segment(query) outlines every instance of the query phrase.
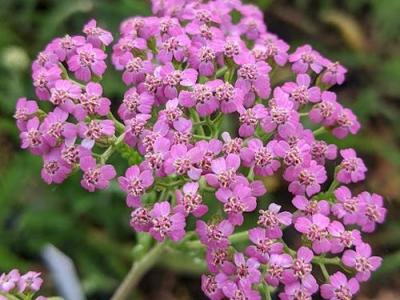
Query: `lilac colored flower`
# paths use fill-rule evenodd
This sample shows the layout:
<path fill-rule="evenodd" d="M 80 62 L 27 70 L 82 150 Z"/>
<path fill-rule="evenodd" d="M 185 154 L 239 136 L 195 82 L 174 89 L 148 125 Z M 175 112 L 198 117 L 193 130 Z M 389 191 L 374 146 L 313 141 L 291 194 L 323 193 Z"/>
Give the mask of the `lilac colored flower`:
<path fill-rule="evenodd" d="M 297 231 L 304 234 L 312 243 L 312 248 L 314 252 L 318 254 L 327 252 L 331 249 L 331 245 L 328 239 L 328 227 L 330 223 L 330 219 L 322 214 L 314 214 L 311 219 L 304 217 L 299 217 L 295 222 L 295 227 Z"/>
<path fill-rule="evenodd" d="M 154 179 L 150 170 L 140 170 L 139 166 L 134 165 L 127 169 L 124 176 L 119 177 L 118 179 L 121 189 L 127 193 L 127 197 L 126 201 L 128 207 L 136 207 L 141 206 L 140 198 L 145 192 L 153 183 Z"/>
<path fill-rule="evenodd" d="M 153 66 L 150 60 L 143 60 L 139 57 L 133 57 L 129 60 L 128 60 L 124 67 L 124 71 L 122 77 L 123 80 L 126 85 L 135 84 L 137 84 L 145 80 L 145 75 L 153 72 Z"/>
<path fill-rule="evenodd" d="M 20 134 L 21 144 L 21 149 L 29 149 L 32 153 L 36 155 L 40 155 L 46 153 L 48 149 L 48 147 L 44 140 L 43 136 L 43 132 L 39 130 L 40 123 L 38 118 L 34 117 L 28 121 L 26 127 L 26 131 L 22 131 Z"/>
<path fill-rule="evenodd" d="M 358 223 L 361 227 L 361 230 L 365 232 L 373 232 L 376 228 L 376 224 L 382 224 L 385 219 L 387 211 L 383 206 L 383 197 L 375 193 L 371 195 L 369 192 L 364 192 L 360 194 L 359 193 L 358 198 L 360 202 L 360 211 Z"/>
<path fill-rule="evenodd" d="M 299 140 L 295 145 L 290 145 L 285 141 L 280 141 L 276 144 L 275 148 L 275 152 L 278 156 L 283 158 L 283 163 L 287 166 L 291 166 L 298 167 L 302 165 L 308 165 L 311 160 L 310 149 L 310 145 L 303 140 Z"/>
<path fill-rule="evenodd" d="M 185 58 L 185 53 L 188 49 L 191 43 L 189 37 L 184 34 L 182 34 L 177 36 L 173 36 L 166 40 L 162 42 L 159 48 L 160 49 L 157 56 L 160 62 L 164 64 L 172 61 L 183 62 Z"/>
<path fill-rule="evenodd" d="M 50 89 L 50 93 L 51 93 L 49 101 L 53 104 L 59 107 L 69 113 L 73 113 L 75 106 L 75 104 L 81 95 L 81 88 L 76 84 L 69 80 L 56 80 L 54 87 Z"/>
<path fill-rule="evenodd" d="M 93 192 L 97 189 L 105 189 L 109 187 L 109 183 L 111 179 L 113 179 L 116 175 L 116 171 L 112 165 L 97 165 L 96 160 L 90 156 L 81 157 L 80 162 L 80 167 L 83 172 L 83 176 L 81 182 L 82 187 L 86 189 L 91 192 Z"/>
<path fill-rule="evenodd" d="M 151 220 L 152 222 L 152 219 L 147 209 L 142 207 L 137 207 L 139 208 L 134 209 L 131 214 L 130 225 L 135 231 L 140 232 L 148 232 L 150 229 L 152 225 Z"/>
<path fill-rule="evenodd" d="M 194 86 L 197 80 L 198 73 L 196 70 L 188 68 L 183 71 L 176 70 L 172 64 L 173 63 L 169 63 L 160 68 L 159 72 L 165 86 L 163 90 L 164 95 L 168 99 L 175 99 L 178 95 L 178 88 L 183 87 L 190 87 Z"/>
<path fill-rule="evenodd" d="M 86 43 L 86 39 L 82 36 L 74 36 L 66 35 L 63 37 L 54 39 L 50 45 L 50 49 L 57 55 L 60 61 L 64 61 L 68 59 L 73 55 L 75 54 L 76 47 L 77 48 L 78 48 L 82 46 Z"/>
<path fill-rule="evenodd" d="M 243 103 L 244 99 L 244 91 L 240 88 L 232 86 L 230 83 L 224 82 L 220 80 L 215 80 L 218 85 L 215 89 L 215 98 L 219 101 L 221 110 L 224 114 L 228 114 L 236 111 L 237 105 Z"/>
<path fill-rule="evenodd" d="M 354 134 L 356 134 L 359 130 L 361 126 L 357 119 L 357 118 L 351 110 L 346 108 L 343 108 L 339 110 L 336 120 L 336 123 L 337 127 L 335 127 L 332 131 L 332 132 L 337 138 L 342 139 L 348 135 L 349 133 Z"/>
<path fill-rule="evenodd" d="M 295 123 L 286 123 L 284 126 L 280 127 L 280 129 L 278 133 L 280 138 L 287 142 L 292 148 L 301 142 L 304 142 L 309 145 L 315 140 L 314 136 L 311 130 L 309 129 L 305 129 L 303 125 L 302 124 L 298 122 L 293 122 Z"/>
<path fill-rule="evenodd" d="M 340 63 L 336 62 L 332 62 L 324 58 L 323 62 L 325 67 L 325 69 L 321 76 L 321 81 L 326 84 L 330 85 L 334 85 L 336 84 L 340 85 L 344 82 L 346 73 L 347 73 L 347 69 L 343 67 Z"/>
<path fill-rule="evenodd" d="M 338 115 L 340 109 L 340 105 L 336 102 L 336 94 L 332 92 L 328 91 L 324 91 L 321 95 L 321 102 L 315 104 L 309 113 L 310 120 L 314 123 L 320 123 L 325 126 L 329 126 L 334 124 Z"/>
<path fill-rule="evenodd" d="M 261 273 L 259 270 L 260 263 L 254 258 L 250 258 L 246 260 L 243 254 L 238 252 L 237 251 L 234 255 L 234 264 L 236 268 L 235 273 L 239 282 L 244 285 L 250 285 L 259 282 L 261 277 Z"/>
<path fill-rule="evenodd" d="M 182 191 L 177 189 L 176 194 L 177 205 L 175 210 L 182 213 L 186 216 L 192 214 L 198 218 L 202 217 L 208 210 L 208 206 L 202 203 L 202 196 L 199 192 L 199 184 L 196 182 L 189 182 L 184 185 Z"/>
<path fill-rule="evenodd" d="M 312 159 L 316 161 L 318 163 L 322 165 L 324 165 L 326 159 L 331 160 L 332 160 L 336 159 L 337 155 L 337 146 L 333 144 L 327 144 L 325 141 L 321 140 L 315 140 L 311 145 L 311 151 Z"/>
<path fill-rule="evenodd" d="M 183 214 L 178 212 L 174 213 L 171 210 L 170 202 L 164 201 L 156 203 L 150 212 L 151 220 L 152 225 L 149 232 L 157 241 L 163 241 L 167 237 L 174 241 L 178 241 L 184 237 L 185 233 L 185 218 Z"/>
<path fill-rule="evenodd" d="M 171 146 L 170 154 L 170 158 L 166 161 L 165 166 L 165 170 L 167 174 L 175 173 L 179 175 L 183 175 L 187 174 L 192 180 L 198 180 L 201 175 L 202 171 L 201 169 L 195 167 L 195 164 L 199 162 L 203 155 L 202 150 L 196 147 L 189 150 L 186 146 L 181 144 Z"/>
<path fill-rule="evenodd" d="M 203 140 L 199 141 L 195 144 L 195 146 L 201 149 L 204 154 L 201 160 L 197 165 L 197 166 L 203 170 L 203 173 L 207 173 L 211 171 L 211 167 L 212 161 L 221 152 L 223 145 L 221 141 L 216 139 L 211 139 L 213 140 L 207 141 Z"/>
<path fill-rule="evenodd" d="M 284 293 L 279 293 L 279 298 L 282 300 L 300 300 L 298 299 L 305 300 L 312 300 L 312 295 L 315 293 L 311 291 L 312 287 L 313 286 L 305 286 L 304 283 L 296 282 L 295 282 L 285 285 Z"/>
<path fill-rule="evenodd" d="M 97 27 L 96 20 L 92 19 L 84 26 L 83 31 L 86 35 L 87 37 L 87 41 L 93 45 L 94 47 L 101 48 L 101 46 L 108 46 L 113 40 L 111 33 L 99 27 Z"/>
<path fill-rule="evenodd" d="M 297 195 L 293 198 L 292 203 L 293 205 L 306 216 L 310 217 L 315 214 L 321 214 L 327 216 L 329 215 L 330 211 L 330 204 L 325 200 L 309 200 L 305 197 L 300 195 Z"/>
<path fill-rule="evenodd" d="M 236 179 L 236 172 L 240 166 L 240 156 L 233 154 L 228 154 L 226 158 L 218 158 L 212 161 L 211 165 L 212 173 L 206 174 L 205 177 L 208 184 L 213 187 L 218 188 L 228 188 L 235 183 Z"/>
<path fill-rule="evenodd" d="M 329 279 L 329 283 L 321 285 L 321 294 L 324 299 L 336 300 L 345 299 L 352 299 L 353 295 L 357 293 L 359 289 L 359 284 L 355 278 L 348 280 L 344 274 L 340 272 L 337 272 L 331 275 Z"/>
<path fill-rule="evenodd" d="M 234 264 L 230 261 L 229 253 L 229 249 L 227 248 L 220 248 L 208 247 L 207 250 L 206 255 L 206 259 L 208 270 L 213 273 L 217 273 L 221 271 L 222 272 L 226 274 L 234 274 L 236 268 Z"/>
<path fill-rule="evenodd" d="M 120 106 L 118 110 L 118 114 L 122 120 L 127 120 L 137 115 L 135 114 L 150 114 L 154 103 L 154 97 L 146 92 L 139 94 L 134 86 L 125 92 L 124 97 Z"/>
<path fill-rule="evenodd" d="M 236 225 L 242 225 L 244 220 L 243 212 L 249 212 L 254 211 L 257 205 L 256 198 L 252 196 L 250 187 L 242 184 L 237 184 L 231 189 L 219 189 L 216 193 L 216 198 L 223 203 L 223 208 L 225 213 L 226 213 L 231 224 Z"/>
<path fill-rule="evenodd" d="M 214 300 L 220 300 L 224 298 L 224 295 L 221 288 L 219 288 L 214 275 L 202 275 L 201 278 L 201 288 L 204 293 L 209 299 Z"/>
<path fill-rule="evenodd" d="M 376 256 L 371 256 L 371 248 L 367 243 L 362 243 L 356 246 L 355 250 L 346 250 L 343 255 L 342 260 L 345 265 L 353 268 L 357 271 L 356 278 L 359 282 L 363 282 L 368 280 L 371 276 L 371 272 L 376 270 L 381 264 L 383 258 Z"/>
<path fill-rule="evenodd" d="M 337 221 L 332 221 L 328 228 L 328 230 L 331 236 L 331 252 L 336 254 L 337 253 L 341 253 L 346 248 L 350 248 L 354 245 L 359 245 L 362 241 L 361 237 L 361 233 L 356 229 L 352 230 L 346 230 L 342 223 Z"/>
<path fill-rule="evenodd" d="M 156 139 L 152 148 L 153 151 L 151 152 L 146 153 L 145 158 L 145 163 L 147 163 L 150 168 L 156 171 L 156 175 L 159 176 L 165 176 L 164 169 L 163 170 L 164 163 L 169 154 L 170 147 L 171 143 L 168 139 L 163 137 L 160 137 Z"/>
<path fill-rule="evenodd" d="M 183 110 L 179 107 L 179 101 L 176 97 L 175 99 L 169 100 L 165 103 L 165 109 L 160 111 L 158 119 L 158 121 L 164 121 L 169 124 L 173 124 L 182 119 L 183 114 Z"/>
<path fill-rule="evenodd" d="M 242 299 L 255 300 L 261 300 L 261 297 L 258 291 L 253 290 L 250 285 L 244 285 L 239 282 L 240 283 L 235 283 L 231 281 L 228 280 L 224 282 L 223 281 L 222 288 L 225 296 L 230 300 Z"/>
<path fill-rule="evenodd" d="M 138 114 L 133 117 L 124 121 L 125 123 L 125 131 L 124 142 L 129 145 L 129 146 L 134 147 L 136 146 L 141 135 L 144 133 L 145 127 L 151 117 L 151 115 L 147 114 Z"/>
<path fill-rule="evenodd" d="M 243 146 L 243 139 L 239 138 L 240 137 L 232 138 L 228 132 L 224 132 L 221 134 L 222 140 L 223 138 L 224 144 L 222 150 L 225 154 L 235 154 L 239 155 L 241 150 Z"/>
<path fill-rule="evenodd" d="M 342 221 L 345 225 L 356 224 L 359 218 L 360 210 L 360 199 L 357 197 L 352 197 L 351 191 L 345 186 L 342 186 L 336 189 L 334 193 L 336 198 L 336 203 L 332 207 L 332 212 L 337 218 L 342 219 Z"/>
<path fill-rule="evenodd" d="M 309 165 L 303 166 L 294 167 L 292 166 L 287 168 L 284 174 L 284 179 L 290 182 L 289 187 L 289 191 L 296 195 L 302 195 L 307 194 L 307 196 L 311 196 L 319 192 L 321 188 L 320 185 L 324 183 L 327 179 L 326 171 L 324 166 L 318 165 L 316 161 L 311 161 Z"/>
<path fill-rule="evenodd" d="M 3 292 L 7 293 L 12 290 L 17 286 L 18 282 L 20 279 L 20 274 L 18 270 L 14 269 L 7 273 L 2 273 L 0 276 L 0 291 Z"/>
<path fill-rule="evenodd" d="M 41 176 L 44 181 L 48 184 L 55 183 L 59 184 L 63 182 L 68 176 L 72 170 L 70 166 L 61 158 L 61 152 L 59 148 L 53 148 L 51 151 L 43 155 L 44 162 L 43 167 L 41 171 Z"/>
<path fill-rule="evenodd" d="M 142 53 L 147 47 L 146 39 L 135 37 L 130 36 L 126 36 L 119 39 L 117 43 L 113 45 L 112 61 L 114 65 L 117 70 L 121 70 L 125 68 L 128 62 L 131 61 L 134 57 L 132 53 Z"/>
<path fill-rule="evenodd" d="M 213 75 L 215 71 L 216 55 L 216 51 L 211 47 L 206 45 L 199 48 L 192 48 L 191 55 L 189 60 L 190 64 L 190 66 L 198 70 L 200 76 L 211 76 Z"/>
<path fill-rule="evenodd" d="M 292 214 L 286 211 L 280 212 L 281 206 L 274 203 L 272 203 L 268 206 L 268 210 L 259 210 L 259 216 L 257 224 L 264 228 L 266 228 L 267 236 L 271 238 L 282 238 L 282 231 L 280 227 L 281 225 L 288 226 L 292 223 Z"/>
<path fill-rule="evenodd" d="M 215 81 L 210 83 L 210 81 L 205 84 L 195 84 L 192 91 L 181 91 L 179 95 L 179 102 L 182 106 L 187 107 L 191 107 L 196 106 L 196 110 L 201 117 L 209 116 L 217 110 L 219 106 L 219 102 L 217 100 L 216 96 L 213 95 L 213 91 L 215 88 Z"/>
<path fill-rule="evenodd" d="M 294 103 L 289 100 L 289 95 L 281 90 L 279 87 L 274 89 L 274 97 L 269 103 L 270 108 L 269 113 L 261 122 L 261 126 L 266 133 L 274 131 L 277 127 L 278 129 L 288 123 L 297 123 L 299 119 L 298 113 L 294 109 Z"/>
<path fill-rule="evenodd" d="M 297 108 L 310 102 L 313 103 L 319 102 L 321 93 L 320 89 L 317 87 L 310 87 L 311 79 L 309 75 L 305 74 L 298 74 L 296 78 L 296 82 L 287 82 L 282 86 L 282 90 L 290 95 L 289 99 L 292 100 Z"/>
<path fill-rule="evenodd" d="M 273 60 L 276 64 L 280 66 L 284 66 L 288 59 L 288 54 L 289 46 L 287 43 L 280 39 L 275 35 L 270 33 L 267 33 L 261 37 L 260 40 L 262 44 L 260 45 L 256 45 L 253 50 L 253 54 L 256 59 L 261 59 L 270 61 Z"/>
<path fill-rule="evenodd" d="M 13 116 L 16 121 L 18 128 L 22 131 L 26 130 L 26 127 L 28 120 L 34 116 L 38 110 L 38 106 L 36 102 L 36 101 L 31 100 L 27 100 L 27 98 L 23 97 L 24 98 L 19 98 L 17 101 L 16 108 L 14 116 Z"/>
<path fill-rule="evenodd" d="M 246 255 L 256 258 L 260 263 L 267 263 L 271 254 L 279 254 L 283 252 L 283 244 L 275 240 L 268 237 L 267 234 L 266 229 L 257 227 L 249 230 L 249 240 L 254 244 L 246 247 Z"/>
<path fill-rule="evenodd" d="M 21 276 L 18 282 L 18 290 L 20 293 L 35 292 L 39 291 L 40 288 L 43 282 L 43 279 L 39 276 L 41 276 L 41 273 L 30 271 L 25 274 Z"/>
<path fill-rule="evenodd" d="M 113 136 L 115 132 L 114 122 L 110 120 L 91 120 L 88 124 L 84 123 L 79 123 L 79 134 L 82 138 L 82 145 L 86 148 L 90 149 L 94 146 L 95 142 L 102 138 L 109 137 Z"/>
<path fill-rule="evenodd" d="M 253 135 L 258 124 L 260 120 L 261 120 L 267 115 L 267 111 L 266 111 L 264 106 L 260 104 L 257 104 L 253 107 L 246 109 L 245 109 L 243 105 L 239 104 L 237 110 L 240 114 L 239 119 L 241 125 L 239 129 L 239 136 L 244 137 L 249 137 Z"/>
<path fill-rule="evenodd" d="M 68 122 L 66 122 L 69 116 L 69 114 L 57 107 L 56 107 L 54 111 L 49 113 L 43 121 L 40 127 L 40 131 L 42 132 L 44 141 L 51 147 L 55 147 L 60 141 L 64 139 L 66 143 L 72 143 L 75 139 L 77 135 L 77 130 L 76 125 Z"/>
<path fill-rule="evenodd" d="M 339 182 L 347 184 L 353 182 L 358 182 L 364 180 L 367 169 L 362 159 L 357 157 L 357 155 L 354 149 L 348 148 L 349 149 L 344 149 L 340 151 L 340 153 L 343 159 L 339 166 L 339 170 L 336 175 L 336 178 Z"/>
<path fill-rule="evenodd" d="M 299 280 L 306 287 L 309 292 L 314 293 L 318 290 L 318 284 L 316 280 L 312 274 L 312 265 L 311 263 L 314 256 L 313 252 L 308 248 L 303 246 L 298 249 L 296 256 L 293 260 L 290 268 L 284 271 L 283 280 L 286 284 L 294 282 Z"/>
<path fill-rule="evenodd" d="M 244 165 L 248 167 L 254 167 L 254 174 L 261 176 L 270 176 L 279 169 L 280 163 L 277 159 L 275 152 L 276 141 L 271 141 L 264 147 L 261 140 L 254 138 L 249 140 L 247 146 L 241 150 L 240 155 Z"/>
<path fill-rule="evenodd" d="M 84 94 L 83 92 L 79 99 L 79 104 L 75 106 L 75 109 L 73 113 L 77 120 L 83 121 L 87 115 L 91 115 L 106 116 L 110 111 L 111 102 L 109 99 L 102 96 L 103 92 L 103 88 L 100 84 L 93 82 L 89 82 L 86 86 Z"/>
<path fill-rule="evenodd" d="M 296 73 L 306 73 L 309 68 L 316 73 L 320 73 L 323 67 L 323 59 L 317 51 L 313 50 L 310 45 L 305 45 L 297 48 L 295 52 L 289 56 L 289 60 L 292 64 L 292 70 Z"/>
<path fill-rule="evenodd" d="M 32 75 L 33 83 L 35 90 L 36 96 L 41 100 L 49 100 L 50 96 L 50 91 L 54 86 L 57 80 L 61 79 L 61 70 L 57 65 L 49 69 L 41 68 L 34 71 Z"/>
<path fill-rule="evenodd" d="M 200 241 L 205 245 L 210 248 L 226 248 L 229 244 L 228 237 L 233 233 L 234 227 L 229 221 L 225 220 L 221 221 L 220 223 L 215 225 L 213 224 L 208 225 L 208 224 L 201 220 L 196 221 L 196 231 L 199 236 Z"/>
<path fill-rule="evenodd" d="M 92 44 L 86 44 L 76 49 L 77 53 L 71 57 L 68 61 L 68 66 L 70 71 L 74 72 L 77 79 L 84 81 L 90 81 L 92 77 L 92 73 L 97 76 L 101 77 L 105 71 L 107 67 L 104 61 L 107 56 L 102 49 L 94 48 Z"/>
<path fill-rule="evenodd" d="M 285 269 L 286 270 L 290 268 L 292 264 L 292 257 L 285 253 L 283 254 L 272 254 L 270 258 L 268 263 L 268 267 L 265 278 L 267 283 L 273 287 L 277 287 L 282 280 L 284 280 Z"/>

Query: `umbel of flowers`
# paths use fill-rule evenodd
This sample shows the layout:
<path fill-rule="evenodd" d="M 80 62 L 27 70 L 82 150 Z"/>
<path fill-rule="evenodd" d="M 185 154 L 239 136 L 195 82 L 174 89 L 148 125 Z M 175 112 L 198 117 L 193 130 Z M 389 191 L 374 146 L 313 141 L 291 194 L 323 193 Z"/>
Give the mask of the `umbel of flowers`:
<path fill-rule="evenodd" d="M 21 275 L 17 269 L 14 269 L 9 272 L 0 274 L 0 300 L 28 300 L 32 299 L 39 300 L 47 300 L 48 298 L 42 296 L 34 297 L 35 294 L 40 290 L 43 280 L 40 273 L 32 271 L 28 271 L 27 273 Z"/>
<path fill-rule="evenodd" d="M 59 184 L 75 171 L 81 170 L 81 186 L 91 192 L 108 188 L 111 180 L 118 177 L 114 167 L 106 161 L 113 155 L 119 155 L 127 161 L 125 174 L 118 174 L 119 187 L 126 193 L 126 204 L 132 211 L 130 223 L 135 231 L 148 233 L 161 245 L 204 253 L 209 272 L 202 276 L 202 290 L 211 299 L 258 299 L 277 290 L 281 299 L 310 299 L 318 293 L 325 299 L 349 300 L 359 289 L 359 283 L 367 281 L 381 263 L 382 258 L 372 255 L 370 246 L 364 241 L 364 234 L 373 232 L 378 224 L 384 221 L 386 210 L 381 196 L 367 192 L 355 194 L 350 191 L 351 184 L 364 180 L 367 168 L 353 149 L 340 149 L 320 138 L 330 134 L 340 139 L 358 132 L 360 125 L 352 111 L 341 104 L 330 88 L 343 83 L 347 71 L 343 66 L 324 57 L 308 44 L 291 50 L 287 43 L 267 30 L 261 11 L 253 5 L 243 4 L 238 0 L 226 1 L 152 0 L 153 17 L 132 17 L 121 24 L 117 40 L 93 20 L 84 26 L 82 35 L 68 35 L 53 40 L 38 55 L 32 66 L 32 78 L 38 100 L 18 99 L 15 116 L 20 133 L 22 147 L 43 158 L 42 179 L 48 183 Z M 127 91 L 121 91 L 121 101 L 110 101 L 102 87 L 102 76 L 111 65 L 121 73 Z M 291 198 L 269 200 L 265 179 L 272 176 L 279 178 L 292 194 Z M 258 219 L 244 229 L 242 225 L 248 216 L 257 214 Z M 287 228 L 298 235 L 297 241 L 285 239 Z M 292 74 L 283 82 L 278 75 L 283 70 Z M 52 109 L 45 111 L 39 108 L 44 103 Z"/>

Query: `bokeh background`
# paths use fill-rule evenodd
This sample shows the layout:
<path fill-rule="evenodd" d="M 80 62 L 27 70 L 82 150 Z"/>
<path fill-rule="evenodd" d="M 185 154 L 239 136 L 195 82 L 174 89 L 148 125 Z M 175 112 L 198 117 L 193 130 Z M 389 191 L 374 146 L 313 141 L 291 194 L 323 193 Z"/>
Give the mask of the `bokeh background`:
<path fill-rule="evenodd" d="M 101 25 L 115 33 L 121 21 L 131 15 L 150 15 L 148 0 L 0 0 L 0 272 L 16 267 L 24 271 L 30 269 L 41 270 L 46 278 L 45 294 L 55 294 L 56 290 L 41 257 L 42 248 L 50 242 L 61 250 L 75 262 L 82 286 L 88 299 L 108 299 L 129 268 L 132 260 L 132 246 L 136 238 L 128 225 L 129 211 L 125 207 L 123 197 L 115 186 L 106 191 L 90 194 L 80 189 L 77 175 L 60 186 L 48 186 L 40 180 L 41 159 L 19 149 L 19 138 L 12 116 L 17 98 L 22 96 L 35 97 L 30 78 L 30 62 L 49 40 L 67 33 L 78 33 L 89 18 L 96 18 Z M 257 4 L 263 9 L 269 30 L 278 34 L 294 47 L 303 43 L 310 43 L 325 56 L 343 63 L 349 70 L 347 82 L 336 90 L 344 104 L 355 111 L 364 127 L 360 134 L 337 142 L 341 147 L 355 147 L 366 161 L 369 171 L 368 180 L 362 185 L 356 186 L 356 190 L 368 189 L 384 195 L 389 212 L 387 222 L 369 239 L 377 253 L 385 257 L 383 265 L 370 283 L 363 286 L 359 299 L 400 299 L 400 121 L 400 4 L 399 0 L 259 0 L 247 2 Z M 171 270 L 164 262 L 143 279 L 133 299 L 203 299 L 199 287 L 199 277 L 195 269 Z M 124 90 L 120 77 L 110 73 L 104 81 L 105 91 L 109 98 L 118 101 Z M 270 183 L 278 194 L 280 185 Z"/>

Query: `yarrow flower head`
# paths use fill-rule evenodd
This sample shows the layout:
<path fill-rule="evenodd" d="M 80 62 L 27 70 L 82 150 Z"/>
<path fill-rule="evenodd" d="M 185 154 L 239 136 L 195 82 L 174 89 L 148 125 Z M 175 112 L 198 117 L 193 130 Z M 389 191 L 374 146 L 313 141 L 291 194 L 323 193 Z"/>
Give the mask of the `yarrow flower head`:
<path fill-rule="evenodd" d="M 118 187 L 122 190 L 131 213 L 129 223 L 134 231 L 146 233 L 160 243 L 154 248 L 162 252 L 166 244 L 171 253 L 203 255 L 208 271 L 201 279 L 202 290 L 209 299 L 261 299 L 261 292 L 272 292 L 272 286 L 279 289 L 281 299 L 312 300 L 319 292 L 324 299 L 350 300 L 359 289 L 359 282 L 366 281 L 381 263 L 381 258 L 374 255 L 364 236 L 384 221 L 387 212 L 381 196 L 362 191 L 355 195 L 349 184 L 365 180 L 367 167 L 353 148 L 341 149 L 323 139 L 327 133 L 341 139 L 360 130 L 360 124 L 353 112 L 341 104 L 340 95 L 328 89 L 344 82 L 347 70 L 338 62 L 329 60 L 308 44 L 294 49 L 267 28 L 261 11 L 257 7 L 237 1 L 151 0 L 153 17 L 132 17 L 121 23 L 119 37 L 102 28 L 96 20 L 90 20 L 83 28 L 82 34 L 54 38 L 32 63 L 32 81 L 38 100 L 19 98 L 14 116 L 20 133 L 21 147 L 43 159 L 42 178 L 48 184 L 59 184 L 80 173 L 82 187 L 91 192 Z M 17 270 L 0 276 L 0 290 L 5 293 L 28 289 L 36 292 L 42 282 L 36 272 L 20 276 Z M 119 71 L 125 88 L 118 97 L 110 97 L 105 75 L 109 66 Z M 290 193 L 274 194 L 272 184 L 277 182 Z M 154 243 L 145 243 L 146 256 L 154 253 L 148 248 Z M 325 268 L 326 264 L 334 264 L 336 268 Z M 356 276 L 351 278 L 340 271 Z M 116 176 L 119 184 L 113 185 Z"/>

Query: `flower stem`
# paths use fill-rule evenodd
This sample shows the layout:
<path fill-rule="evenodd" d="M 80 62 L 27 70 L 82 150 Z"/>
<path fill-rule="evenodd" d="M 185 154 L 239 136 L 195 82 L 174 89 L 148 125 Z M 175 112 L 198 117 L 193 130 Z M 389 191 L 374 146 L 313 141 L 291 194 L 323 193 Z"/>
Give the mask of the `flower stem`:
<path fill-rule="evenodd" d="M 241 231 L 243 232 L 236 233 L 230 236 L 229 239 L 231 243 L 236 243 L 244 241 L 248 239 L 248 231 Z M 184 244 L 185 247 L 192 249 L 200 249 L 204 247 L 206 247 L 198 240 L 194 241 L 189 241 L 185 243 Z"/>
<path fill-rule="evenodd" d="M 317 136 L 326 132 L 326 131 L 325 127 L 321 126 L 321 127 L 313 131 L 314 136 Z"/>
<path fill-rule="evenodd" d="M 133 290 L 139 282 L 142 277 L 151 267 L 155 265 L 160 258 L 165 244 L 164 243 L 160 243 L 155 246 L 144 256 L 138 261 L 133 264 L 129 272 L 125 278 L 112 297 L 111 300 L 125 300 L 129 298 Z"/>

